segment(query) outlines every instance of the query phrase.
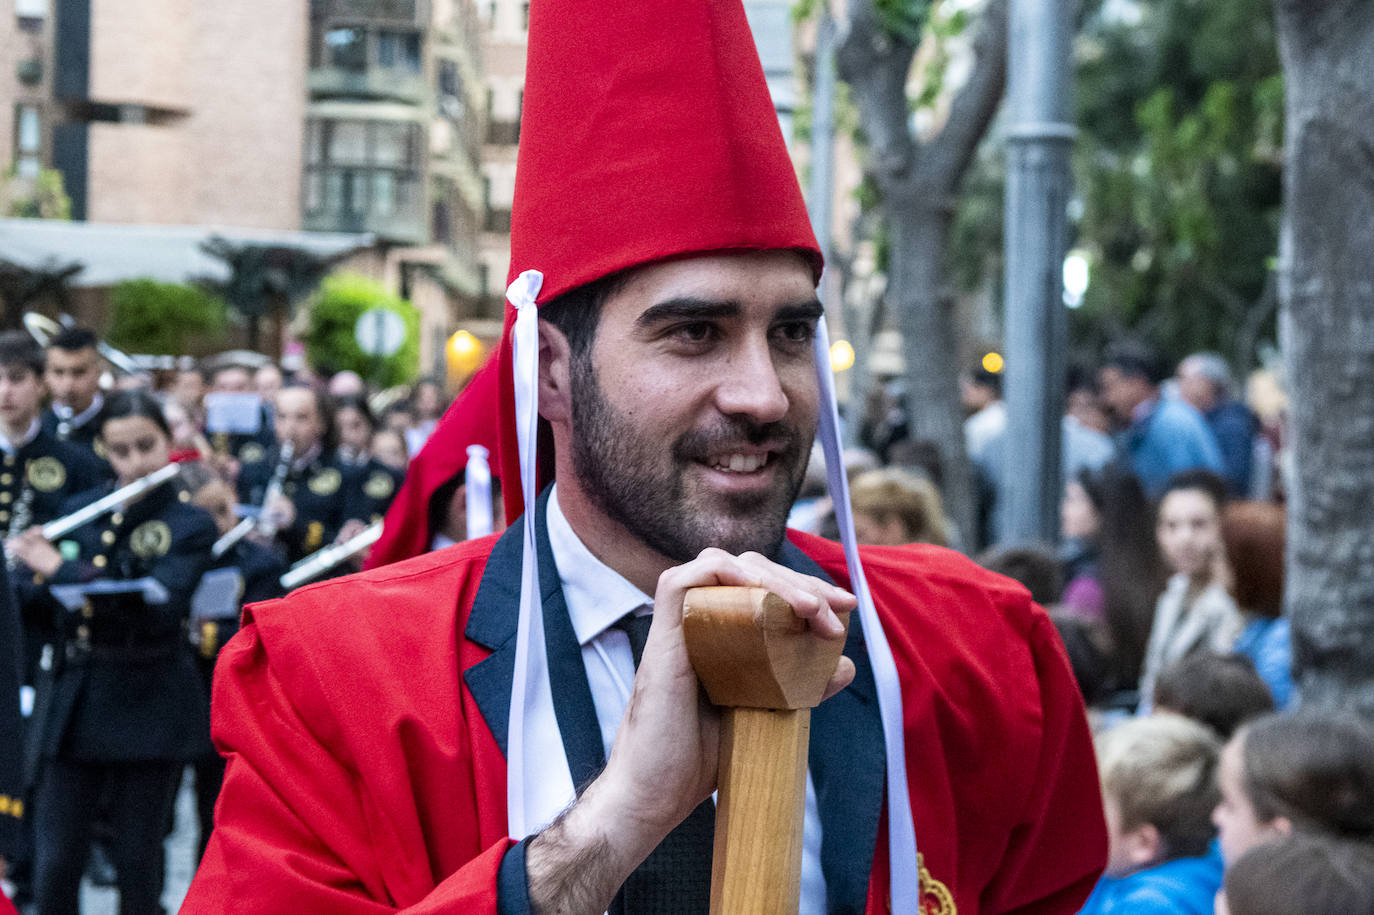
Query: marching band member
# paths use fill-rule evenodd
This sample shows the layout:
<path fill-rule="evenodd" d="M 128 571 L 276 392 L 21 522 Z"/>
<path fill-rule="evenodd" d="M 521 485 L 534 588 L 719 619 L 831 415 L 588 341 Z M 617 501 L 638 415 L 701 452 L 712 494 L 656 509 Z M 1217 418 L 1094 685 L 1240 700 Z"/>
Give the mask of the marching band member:
<path fill-rule="evenodd" d="M 44 430 L 62 440 L 79 444 L 94 451 L 96 444 L 96 429 L 94 420 L 103 405 L 104 398 L 100 390 L 100 380 L 103 364 L 98 348 L 98 338 L 91 330 L 78 327 L 66 327 L 49 339 L 46 345 L 44 378 L 52 401 L 42 418 Z"/>
<path fill-rule="evenodd" d="M 164 483 L 112 513 L 78 528 L 56 546 L 43 538 L 41 528 L 31 528 L 14 541 L 19 559 L 48 581 L 50 591 L 65 603 L 57 625 L 63 640 L 46 660 L 31 725 L 27 765 L 38 774 L 34 792 L 35 894 L 39 915 L 77 912 L 79 887 L 97 797 L 107 796 L 122 913 L 158 913 L 163 877 L 163 839 L 170 800 L 177 787 L 182 766 L 203 747 L 208 734 L 202 687 L 185 634 L 191 596 L 209 562 L 215 522 L 172 483 Z M 142 391 L 123 391 L 110 397 L 98 418 L 98 434 L 122 487 L 169 464 L 170 433 L 156 398 Z M 110 485 L 74 498 L 66 507 L 73 511 L 110 491 Z"/>
<path fill-rule="evenodd" d="M 272 410 L 262 402 L 254 387 L 252 375 L 245 366 L 234 364 L 227 364 L 216 368 L 211 374 L 209 392 L 204 400 L 206 407 L 206 432 L 217 455 L 225 459 L 226 466 L 237 472 L 237 465 L 260 462 L 274 443 Z M 258 398 L 253 415 L 241 430 L 239 418 L 227 424 L 216 413 L 214 396 L 224 394 L 251 395 Z"/>
<path fill-rule="evenodd" d="M 0 453 L 0 532 L 11 539 L 35 524 L 42 524 L 57 517 L 67 499 L 107 479 L 107 466 L 91 449 L 72 442 L 64 442 L 43 428 L 40 413 L 43 391 L 44 353 L 37 343 L 24 331 L 0 333 Z M 52 606 L 33 570 L 16 567 L 11 554 L 11 572 L 23 615 L 25 635 L 26 683 L 31 683 L 42 644 L 53 636 L 51 626 Z"/>
<path fill-rule="evenodd" d="M 243 627 L 222 655 L 215 683 L 215 741 L 229 759 L 214 835 L 182 911 L 474 912 L 708 912 L 721 713 L 703 699 L 688 655 L 682 612 L 687 589 L 713 585 L 766 587 L 791 604 L 800 627 L 843 650 L 825 701 L 812 711 L 800 862 L 802 912 L 1070 915 L 1082 905 L 1107 860 L 1106 830 L 1084 707 L 1053 624 L 1022 587 L 933 545 L 858 549 L 852 536 L 819 282 L 822 263 L 742 4 L 736 0 L 547 1 L 532 3 L 506 318 L 495 398 L 467 404 L 501 432 L 497 460 L 513 525 L 502 537 L 486 537 L 246 608 Z M 785 528 L 815 436 L 825 447 L 844 545 Z"/>
<path fill-rule="evenodd" d="M 325 546 L 354 534 L 373 519 L 380 519 L 399 485 L 399 474 L 375 462 L 358 469 L 341 462 L 335 448 L 332 411 L 327 397 L 309 388 L 291 385 L 280 392 L 276 407 L 276 426 L 282 442 L 259 461 L 243 463 L 238 479 L 239 499 L 248 504 L 261 505 L 265 522 L 275 529 L 275 539 L 288 563 L 294 563 Z"/>

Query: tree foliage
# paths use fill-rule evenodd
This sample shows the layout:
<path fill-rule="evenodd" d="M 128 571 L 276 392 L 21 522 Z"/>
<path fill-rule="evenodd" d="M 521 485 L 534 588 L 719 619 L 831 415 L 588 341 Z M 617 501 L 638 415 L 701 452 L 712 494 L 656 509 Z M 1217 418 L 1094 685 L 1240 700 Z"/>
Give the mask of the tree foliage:
<path fill-rule="evenodd" d="M 143 278 L 116 283 L 110 292 L 111 322 L 108 338 L 115 347 L 134 353 L 178 355 L 194 350 L 211 351 L 222 343 L 227 324 L 225 302 L 198 287 Z"/>
<path fill-rule="evenodd" d="M 310 303 L 307 329 L 304 336 L 307 358 L 312 365 L 325 372 L 352 370 L 384 387 L 413 381 L 419 373 L 419 312 L 411 303 L 392 294 L 377 282 L 359 275 L 337 274 L 324 279 L 317 294 Z M 392 311 L 402 316 L 407 332 L 405 342 L 393 356 L 380 359 L 364 353 L 355 340 L 355 328 L 358 320 L 366 311 L 379 307 Z"/>
<path fill-rule="evenodd" d="M 1076 139 L 1074 161 L 1076 192 L 1071 214 L 1074 244 L 1090 257 L 1091 282 L 1081 309 L 1071 314 L 1070 344 L 1085 359 L 1095 358 L 1105 341 L 1126 335 L 1140 336 L 1176 358 L 1201 348 L 1219 350 L 1240 368 L 1253 363 L 1258 345 L 1273 338 L 1275 304 L 1272 275 L 1279 215 L 1284 86 L 1276 54 L 1272 14 L 1265 0 L 1168 0 L 1136 4 L 1089 1 L 1076 38 Z M 993 131 L 964 182 L 951 243 L 951 270 L 962 292 L 1001 287 L 987 281 L 1001 274 L 1003 139 Z"/>
<path fill-rule="evenodd" d="M 1266 0 L 1161 0 L 1131 7 L 1131 15 L 1121 16 L 1122 4 L 1103 4 L 1089 11 L 1078 39 L 1076 177 L 1081 208 L 1077 244 L 1091 256 L 1092 280 L 1074 328 L 1083 343 L 1131 332 L 1175 355 L 1202 348 L 1221 350 L 1242 366 L 1253 361 L 1258 336 L 1272 332 L 1273 298 L 1270 274 L 1276 249 L 1281 187 L 1283 88 L 1271 11 Z"/>
<path fill-rule="evenodd" d="M 0 177 L 0 216 L 8 218 L 36 218 L 66 220 L 70 219 L 71 201 L 65 190 L 62 173 L 52 169 L 43 169 L 32 179 L 18 178 L 16 167 L 12 166 Z"/>

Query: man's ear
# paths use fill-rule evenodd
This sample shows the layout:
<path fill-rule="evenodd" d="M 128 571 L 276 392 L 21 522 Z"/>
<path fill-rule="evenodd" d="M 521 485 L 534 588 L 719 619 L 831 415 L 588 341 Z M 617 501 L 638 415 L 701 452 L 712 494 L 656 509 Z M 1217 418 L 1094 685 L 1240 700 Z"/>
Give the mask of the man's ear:
<path fill-rule="evenodd" d="M 545 419 L 554 424 L 571 421 L 571 393 L 570 386 L 571 364 L 571 349 L 566 337 L 558 328 L 546 321 L 540 320 L 538 324 L 539 332 L 539 413 Z"/>

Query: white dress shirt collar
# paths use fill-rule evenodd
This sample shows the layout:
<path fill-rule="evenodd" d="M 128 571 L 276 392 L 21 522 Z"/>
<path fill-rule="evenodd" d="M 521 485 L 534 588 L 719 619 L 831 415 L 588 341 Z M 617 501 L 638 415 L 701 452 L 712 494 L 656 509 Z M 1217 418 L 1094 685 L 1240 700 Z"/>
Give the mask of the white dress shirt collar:
<path fill-rule="evenodd" d="M 627 614 L 641 608 L 651 613 L 653 599 L 593 555 L 573 530 L 561 510 L 556 483 L 549 497 L 546 518 L 551 550 L 559 573 L 564 597 L 574 632 L 581 646 L 585 646 Z"/>
<path fill-rule="evenodd" d="M 72 428 L 82 428 L 99 413 L 104 404 L 104 399 L 102 393 L 98 392 L 94 395 L 90 405 L 78 414 L 70 407 L 55 400 L 52 404 L 53 412 L 59 420 L 69 423 Z"/>

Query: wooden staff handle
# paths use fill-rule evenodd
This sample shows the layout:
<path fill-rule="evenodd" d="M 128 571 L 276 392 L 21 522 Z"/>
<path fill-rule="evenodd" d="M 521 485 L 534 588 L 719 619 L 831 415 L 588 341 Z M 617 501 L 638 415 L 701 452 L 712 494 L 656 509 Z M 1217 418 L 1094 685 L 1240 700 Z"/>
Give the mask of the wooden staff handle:
<path fill-rule="evenodd" d="M 722 708 L 718 793 L 711 893 L 711 915 L 794 915 L 798 911 L 810 710 L 819 703 L 843 650 L 843 639 L 818 638 L 780 597 L 762 588 L 716 587 L 688 590 L 684 602 L 684 637 L 691 662 L 712 703 Z"/>

